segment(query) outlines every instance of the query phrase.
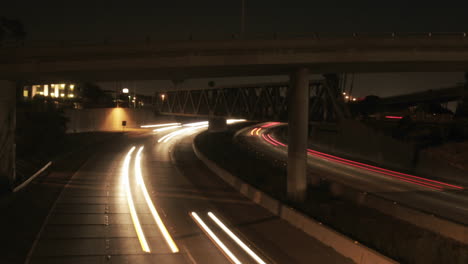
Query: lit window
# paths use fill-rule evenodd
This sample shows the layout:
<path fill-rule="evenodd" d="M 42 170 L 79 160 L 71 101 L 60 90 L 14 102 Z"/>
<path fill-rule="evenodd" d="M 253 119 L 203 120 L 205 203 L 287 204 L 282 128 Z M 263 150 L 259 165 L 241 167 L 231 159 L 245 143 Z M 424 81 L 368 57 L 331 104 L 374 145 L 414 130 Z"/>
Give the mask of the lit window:
<path fill-rule="evenodd" d="M 69 94 L 68 96 L 71 98 L 75 97 L 74 96 L 74 94 Z"/>
<path fill-rule="evenodd" d="M 63 93 L 61 93 L 60 96 L 63 97 L 66 95 Z"/>
<path fill-rule="evenodd" d="M 29 91 L 27 90 L 23 90 L 23 96 L 27 98 L 29 94 Z"/>
<path fill-rule="evenodd" d="M 73 90 L 75 86 L 74 84 L 70 84 L 70 90 Z"/>
<path fill-rule="evenodd" d="M 61 88 L 65 88 L 65 84 L 61 84 L 60 86 Z"/>
<path fill-rule="evenodd" d="M 44 85 L 43 92 L 44 90 L 44 96 L 48 96 L 49 94 L 49 86 L 48 85 Z"/>

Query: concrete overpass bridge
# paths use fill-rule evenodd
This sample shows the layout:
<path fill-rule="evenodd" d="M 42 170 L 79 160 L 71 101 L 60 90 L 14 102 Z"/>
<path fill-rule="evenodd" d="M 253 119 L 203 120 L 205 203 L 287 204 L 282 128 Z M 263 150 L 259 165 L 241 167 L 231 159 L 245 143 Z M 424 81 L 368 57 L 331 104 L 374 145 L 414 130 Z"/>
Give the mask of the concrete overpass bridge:
<path fill-rule="evenodd" d="M 304 38 L 282 39 L 255 39 L 251 40 L 241 39 L 202 41 L 189 40 L 185 41 L 164 41 L 128 44 L 65 44 L 38 46 L 0 47 L 0 79 L 9 80 L 27 79 L 32 80 L 52 80 L 75 79 L 96 80 L 173 79 L 205 77 L 288 74 L 303 66 L 315 73 L 338 72 L 380 72 L 403 71 L 465 71 L 468 67 L 468 38 L 465 33 L 442 34 L 428 33 L 411 35 L 356 35 L 347 37 L 326 35 Z"/>
<path fill-rule="evenodd" d="M 309 105 L 310 73 L 346 72 L 446 71 L 466 71 L 468 67 L 468 39 L 466 33 L 446 34 L 429 34 L 407 35 L 389 34 L 385 35 L 322 36 L 288 39 L 223 40 L 203 41 L 163 41 L 132 44 L 57 45 L 39 46 L 4 47 L 0 49 L 0 87 L 8 90 L 0 102 L 0 122 L 4 123 L 0 129 L 0 146 L 4 146 L 1 153 L 0 177 L 6 182 L 14 182 L 14 136 L 14 81 L 109 80 L 179 79 L 191 78 L 286 74 L 290 76 L 290 84 L 287 93 L 287 102 L 283 99 L 278 103 L 279 107 L 287 103 L 290 129 L 290 134 L 288 153 L 288 191 L 291 197 L 299 200 L 305 197 L 306 185 L 306 158 Z M 326 80 L 323 97 L 329 97 L 331 108 L 338 118 L 347 114 L 339 105 L 336 100 L 330 99 L 336 91 L 336 80 L 332 76 Z M 208 115 L 213 115 L 217 109 L 208 109 Z M 223 93 L 224 98 L 231 96 Z M 272 109 L 280 114 L 279 109 Z"/>

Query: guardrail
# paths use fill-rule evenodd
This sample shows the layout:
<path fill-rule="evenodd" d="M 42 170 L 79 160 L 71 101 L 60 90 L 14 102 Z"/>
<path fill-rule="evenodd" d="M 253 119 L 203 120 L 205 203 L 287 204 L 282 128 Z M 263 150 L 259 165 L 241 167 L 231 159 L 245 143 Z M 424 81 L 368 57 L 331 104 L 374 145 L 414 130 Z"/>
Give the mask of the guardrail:
<path fill-rule="evenodd" d="M 168 39 L 156 38 L 148 36 L 135 40 L 135 38 L 130 39 L 126 38 L 105 38 L 101 40 L 44 40 L 24 41 L 6 40 L 0 43 L 0 48 L 10 47 L 63 47 L 109 45 L 136 44 L 162 43 L 166 42 L 189 41 L 215 41 L 238 40 L 242 41 L 257 40 L 267 40 L 296 39 L 313 39 L 317 40 L 334 39 L 365 39 L 369 40 L 388 39 L 458 39 L 462 40 L 468 37 L 468 32 L 373 32 L 320 32 L 298 33 L 290 33 L 278 32 L 276 33 L 267 33 L 249 34 L 242 36 L 236 33 L 230 34 L 217 35 L 217 37 L 209 38 L 196 35 L 188 35 L 178 38 Z"/>

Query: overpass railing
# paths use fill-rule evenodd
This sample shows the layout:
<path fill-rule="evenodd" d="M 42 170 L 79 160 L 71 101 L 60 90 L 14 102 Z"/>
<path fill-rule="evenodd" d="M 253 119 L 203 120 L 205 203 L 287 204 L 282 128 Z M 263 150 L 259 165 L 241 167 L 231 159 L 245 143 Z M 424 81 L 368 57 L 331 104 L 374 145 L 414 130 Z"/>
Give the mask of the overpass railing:
<path fill-rule="evenodd" d="M 176 38 L 167 39 L 159 37 L 147 36 L 138 39 L 132 38 L 104 38 L 100 40 L 28 40 L 24 41 L 6 40 L 0 42 L 0 48 L 15 47 L 65 47 L 88 46 L 114 45 L 145 44 L 170 42 L 203 41 L 213 41 L 242 40 L 246 41 L 253 40 L 270 40 L 301 39 L 329 40 L 338 39 L 376 40 L 383 39 L 456 39 L 462 40 L 468 37 L 468 32 L 320 32 L 298 33 L 279 33 L 270 33 L 248 34 L 244 36 L 237 34 L 226 34 L 220 35 L 214 38 L 198 35 L 187 35 Z"/>

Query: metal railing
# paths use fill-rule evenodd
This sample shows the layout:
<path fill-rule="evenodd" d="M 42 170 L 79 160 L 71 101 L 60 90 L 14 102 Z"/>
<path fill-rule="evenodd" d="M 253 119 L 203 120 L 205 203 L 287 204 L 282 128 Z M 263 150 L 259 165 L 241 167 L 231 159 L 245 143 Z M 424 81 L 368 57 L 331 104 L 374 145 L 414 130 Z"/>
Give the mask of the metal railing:
<path fill-rule="evenodd" d="M 141 44 L 151 44 L 173 42 L 202 41 L 227 41 L 234 40 L 241 41 L 264 40 L 282 40 L 305 39 L 322 40 L 345 39 L 368 40 L 403 39 L 441 39 L 454 40 L 456 39 L 463 40 L 468 38 L 468 32 L 312 32 L 308 33 L 266 33 L 248 34 L 242 37 L 237 34 L 232 34 L 218 35 L 215 37 L 208 37 L 193 35 L 182 36 L 179 38 L 166 39 L 158 37 L 148 36 L 139 39 L 131 38 L 104 38 L 101 40 L 45 40 L 23 41 L 5 40 L 0 42 L 0 48 L 35 47 L 65 47 L 88 46 L 116 45 Z"/>

